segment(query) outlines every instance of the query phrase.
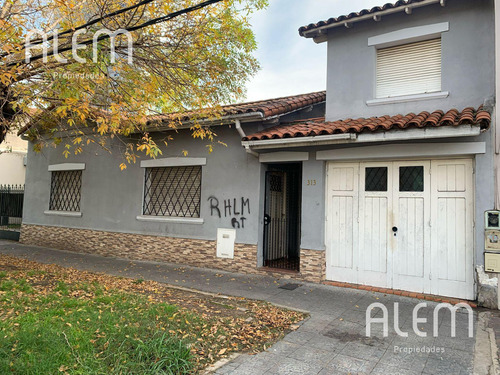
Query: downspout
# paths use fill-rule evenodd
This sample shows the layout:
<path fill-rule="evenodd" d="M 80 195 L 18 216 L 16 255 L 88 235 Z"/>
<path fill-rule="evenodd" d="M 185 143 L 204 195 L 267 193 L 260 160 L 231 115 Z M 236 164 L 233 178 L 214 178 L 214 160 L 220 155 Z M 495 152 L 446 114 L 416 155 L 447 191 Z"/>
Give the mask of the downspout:
<path fill-rule="evenodd" d="M 242 129 L 240 120 L 236 119 L 235 120 L 235 126 L 242 139 L 246 137 L 246 135 L 243 129 Z M 244 146 L 247 153 L 253 156 L 258 158 L 259 156 L 259 154 L 251 149 L 250 146 L 246 145 Z"/>
<path fill-rule="evenodd" d="M 494 173 L 495 185 L 494 193 L 495 202 L 494 200 L 496 210 L 500 209 L 500 133 L 498 128 L 500 125 L 500 112 L 497 105 L 500 98 L 500 0 L 494 0 L 495 14 L 495 104 L 493 114 L 494 124 L 493 128 L 494 150 Z M 498 307 L 500 310 L 500 275 L 497 274 L 498 281 L 497 288 L 497 301 Z"/>
<path fill-rule="evenodd" d="M 500 126 L 500 111 L 497 105 L 500 98 L 500 0 L 495 0 L 495 74 L 495 102 L 493 114 L 494 125 L 493 127 L 494 151 L 495 191 L 495 209 L 500 210 L 500 132 L 498 127 Z"/>

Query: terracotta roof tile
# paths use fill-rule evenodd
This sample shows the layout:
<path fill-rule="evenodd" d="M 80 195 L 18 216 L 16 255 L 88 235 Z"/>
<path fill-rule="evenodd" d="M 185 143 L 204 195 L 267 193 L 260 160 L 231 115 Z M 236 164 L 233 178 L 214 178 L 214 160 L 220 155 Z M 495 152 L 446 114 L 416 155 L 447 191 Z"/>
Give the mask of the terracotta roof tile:
<path fill-rule="evenodd" d="M 260 112 L 264 118 L 283 114 L 297 110 L 301 108 L 326 101 L 326 91 L 320 91 L 311 93 L 272 99 L 244 103 L 227 105 L 221 107 L 221 116 L 227 116 Z M 188 121 L 194 118 L 200 118 L 200 112 L 192 111 L 166 114 L 150 117 L 148 121 L 164 121 L 173 120 Z"/>
<path fill-rule="evenodd" d="M 395 129 L 404 129 L 412 127 L 422 128 L 429 127 L 455 126 L 467 124 L 479 126 L 483 129 L 489 128 L 491 118 L 490 113 L 481 106 L 477 110 L 471 107 L 466 108 L 460 112 L 456 109 L 452 109 L 446 112 L 441 110 L 437 110 L 431 113 L 427 112 L 422 112 L 418 114 L 411 113 L 406 115 L 385 116 L 366 118 L 350 119 L 328 122 L 323 118 L 318 118 L 298 121 L 269 128 L 246 137 L 242 140 L 258 140 L 288 138 L 326 135 L 346 133 L 360 133 L 365 132 L 388 131 Z"/>
<path fill-rule="evenodd" d="M 336 17 L 329 18 L 328 20 L 321 21 L 304 26 L 299 28 L 299 34 L 303 37 L 305 32 L 324 26 L 331 25 L 338 23 L 344 23 L 350 20 L 390 9 L 403 7 L 407 7 L 409 5 L 426 1 L 424 0 L 401 0 L 394 3 L 387 3 L 382 6 L 377 6 L 370 9 L 364 9 L 358 12 L 353 12 L 349 14 Z"/>

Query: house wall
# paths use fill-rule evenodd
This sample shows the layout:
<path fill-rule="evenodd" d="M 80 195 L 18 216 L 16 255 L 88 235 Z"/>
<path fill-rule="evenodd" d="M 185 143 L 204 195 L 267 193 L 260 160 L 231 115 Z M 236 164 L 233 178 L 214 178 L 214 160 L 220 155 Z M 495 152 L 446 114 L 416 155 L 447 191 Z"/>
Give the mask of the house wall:
<path fill-rule="evenodd" d="M 87 253 L 133 259 L 163 261 L 249 273 L 265 272 L 258 269 L 262 264 L 262 247 L 265 175 L 266 165 L 260 164 L 257 158 L 245 152 L 241 145 L 241 139 L 235 128 L 216 127 L 217 139 L 223 142 L 228 146 L 217 145 L 211 154 L 207 153 L 206 142 L 191 139 L 189 131 L 179 131 L 164 149 L 162 157 L 182 157 L 182 150 L 188 150 L 188 157 L 207 157 L 207 163 L 202 168 L 201 216 L 205 222 L 201 225 L 146 222 L 135 219 L 142 211 L 144 171 L 139 161 L 122 172 L 119 167 L 121 161 L 121 141 L 114 141 L 110 146 L 111 154 L 100 148 L 88 146 L 81 155 L 64 158 L 61 148 L 45 149 L 41 154 L 29 150 L 28 159 L 29 167 L 26 176 L 26 185 L 21 242 L 31 244 Z M 49 165 L 62 163 L 86 163 L 82 176 L 81 217 L 68 217 L 43 214 L 49 207 L 51 173 L 47 170 Z M 314 241 L 305 242 L 308 246 L 301 249 L 301 274 L 293 276 L 301 279 L 318 282 L 323 279 L 324 269 L 323 254 L 316 254 Z M 217 228 L 232 228 L 232 219 L 238 220 L 241 227 L 237 229 L 234 259 L 216 258 L 216 238 Z M 217 199 L 221 217 L 216 209 L 211 209 L 211 196 Z M 240 207 L 242 198 L 251 202 L 243 214 Z M 245 124 L 243 128 L 250 131 L 255 125 Z M 155 134 L 158 144 L 164 135 Z M 231 215 L 224 204 L 231 203 Z M 233 209 L 235 200 L 238 206 L 236 215 Z M 244 226 L 240 223 L 244 216 Z"/>
<path fill-rule="evenodd" d="M 387 16 L 383 16 L 381 22 L 369 21 L 353 24 L 352 28 L 338 28 L 328 34 L 328 65 L 326 119 L 331 121 L 347 118 L 354 118 L 413 113 L 438 110 L 446 111 L 453 108 L 478 107 L 495 96 L 495 60 L 493 0 L 449 0 L 444 8 L 438 4 L 415 9 L 410 16 L 402 12 Z M 449 22 L 449 31 L 442 33 L 442 91 L 449 91 L 448 98 L 369 106 L 365 103 L 369 100 L 375 99 L 375 72 L 376 50 L 374 46 L 368 46 L 368 38 L 407 28 Z M 475 184 L 476 264 L 484 265 L 484 211 L 494 209 L 493 134 L 494 122 L 490 130 L 474 140 L 486 142 L 486 154 L 477 155 L 475 163 L 476 180 Z M 448 142 L 463 142 L 461 138 Z"/>
<path fill-rule="evenodd" d="M 388 115 L 415 113 L 422 111 L 445 110 L 456 108 L 460 110 L 471 106 L 478 107 L 488 98 L 493 97 L 495 92 L 494 25 L 493 0 L 448 0 L 444 8 L 437 4 L 415 9 L 410 16 L 402 12 L 382 17 L 380 22 L 370 21 L 354 23 L 352 28 L 339 27 L 328 33 L 328 59 L 326 119 L 331 120 Z M 442 33 L 442 91 L 447 91 L 451 94 L 446 98 L 376 106 L 367 106 L 365 102 L 375 98 L 375 73 L 376 51 L 375 46 L 368 46 L 368 38 L 407 28 L 436 24 L 449 21 L 449 31 Z"/>
<path fill-rule="evenodd" d="M 16 136 L 14 134 L 8 133 L 4 142 L 0 146 L 0 185 L 23 185 L 25 182 L 25 174 L 26 172 L 25 159 L 27 152 L 27 142 Z"/>
<path fill-rule="evenodd" d="M 142 214 L 143 190 L 145 169 L 140 167 L 140 162 L 128 166 L 125 171 L 120 171 L 121 156 L 120 141 L 116 140 L 111 145 L 111 154 L 101 148 L 87 146 L 81 155 L 65 158 L 62 154 L 62 148 L 46 149 L 41 153 L 37 154 L 30 150 L 28 157 L 29 167 L 26 176 L 26 193 L 23 223 L 75 228 L 165 236 L 206 240 L 215 240 L 217 228 L 232 228 L 231 223 L 233 217 L 240 221 L 242 216 L 246 217 L 243 227 L 237 230 L 236 243 L 257 245 L 259 220 L 258 216 L 261 190 L 260 167 L 258 159 L 246 153 L 241 146 L 240 137 L 234 128 L 218 127 L 216 131 L 218 135 L 217 139 L 226 143 L 227 147 L 218 144 L 211 155 L 206 149 L 207 142 L 191 139 L 188 130 L 179 131 L 164 149 L 162 157 L 182 157 L 182 150 L 188 150 L 188 157 L 207 157 L 207 163 L 202 169 L 201 216 L 205 223 L 201 224 L 162 223 L 138 221 L 136 217 Z M 81 217 L 64 217 L 43 214 L 49 206 L 51 172 L 48 171 L 48 165 L 61 163 L 85 163 L 86 167 L 82 175 Z M 249 200 L 250 216 L 246 210 L 244 215 L 235 215 L 233 209 L 224 209 L 224 201 L 234 206 L 235 200 L 241 213 L 241 198 Z M 210 197 L 215 197 L 219 201 L 220 218 L 216 209 L 210 210 Z M 161 136 L 157 136 L 159 145 Z"/>

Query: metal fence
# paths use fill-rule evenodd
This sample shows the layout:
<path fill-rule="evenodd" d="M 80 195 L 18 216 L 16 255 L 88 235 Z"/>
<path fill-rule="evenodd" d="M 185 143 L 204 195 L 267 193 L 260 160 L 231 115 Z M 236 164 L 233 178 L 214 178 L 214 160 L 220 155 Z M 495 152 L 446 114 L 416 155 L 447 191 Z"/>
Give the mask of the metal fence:
<path fill-rule="evenodd" d="M 18 239 L 22 221 L 24 191 L 24 185 L 0 185 L 0 238 L 14 239 L 14 240 Z"/>

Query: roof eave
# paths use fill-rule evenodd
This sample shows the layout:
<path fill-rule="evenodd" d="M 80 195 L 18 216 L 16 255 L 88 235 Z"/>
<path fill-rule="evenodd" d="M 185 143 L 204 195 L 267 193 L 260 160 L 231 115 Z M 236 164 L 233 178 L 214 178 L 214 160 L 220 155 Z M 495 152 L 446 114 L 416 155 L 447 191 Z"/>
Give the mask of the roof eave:
<path fill-rule="evenodd" d="M 413 9 L 440 3 L 444 8 L 445 4 L 445 0 L 425 0 L 419 3 L 407 4 L 409 5 L 384 10 L 368 14 L 358 17 L 354 17 L 350 19 L 346 19 L 341 21 L 321 26 L 308 30 L 299 33 L 301 37 L 312 38 L 317 43 L 322 43 L 327 41 L 327 34 L 330 29 L 341 27 L 351 28 L 354 23 L 356 23 L 372 19 L 378 22 L 384 16 L 396 13 L 403 12 L 411 14 Z"/>
<path fill-rule="evenodd" d="M 320 146 L 336 144 L 354 143 L 359 144 L 381 142 L 379 143 L 431 139 L 459 138 L 464 137 L 474 137 L 480 135 L 482 130 L 480 125 L 466 124 L 461 125 L 406 129 L 395 129 L 387 131 L 352 133 L 345 133 L 329 135 L 323 135 L 303 137 L 256 140 L 241 141 L 243 147 L 249 147 L 253 150 L 279 149 L 293 147 Z"/>

